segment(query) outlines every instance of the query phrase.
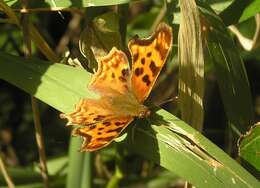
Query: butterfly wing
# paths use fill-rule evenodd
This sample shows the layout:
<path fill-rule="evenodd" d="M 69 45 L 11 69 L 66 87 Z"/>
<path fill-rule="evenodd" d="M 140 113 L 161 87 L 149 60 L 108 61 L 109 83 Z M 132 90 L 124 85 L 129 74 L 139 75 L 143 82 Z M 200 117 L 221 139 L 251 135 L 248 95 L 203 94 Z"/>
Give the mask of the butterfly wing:
<path fill-rule="evenodd" d="M 107 145 L 122 132 L 133 119 L 133 115 L 138 114 L 140 106 L 137 100 L 133 96 L 130 91 L 130 75 L 129 64 L 126 55 L 121 51 L 114 48 L 104 57 L 98 59 L 98 71 L 94 74 L 89 86 L 89 88 L 97 92 L 101 95 L 101 98 L 97 100 L 89 99 L 82 99 L 76 106 L 74 112 L 67 114 L 61 114 L 61 118 L 66 118 L 68 121 L 67 125 L 81 125 L 73 129 L 73 134 L 84 137 L 84 141 L 81 148 L 81 151 L 93 151 L 101 148 Z"/>
<path fill-rule="evenodd" d="M 153 35 L 146 39 L 142 39 L 136 38 L 131 40 L 128 45 L 130 51 L 132 56 L 132 69 L 131 82 L 133 91 L 139 102 L 143 102 L 148 96 L 166 60 L 172 45 L 172 28 L 162 22 L 157 28 Z"/>
<path fill-rule="evenodd" d="M 104 121 L 108 119 L 114 118 L 113 111 L 111 111 L 111 106 L 108 102 L 107 100 L 99 99 L 100 100 L 85 99 L 81 99 L 79 103 L 76 105 L 75 109 L 72 113 L 66 114 L 63 113 L 59 116 L 63 119 L 67 119 L 68 121 L 67 125 L 81 125 L 85 126 L 97 123 L 97 122 Z"/>
<path fill-rule="evenodd" d="M 68 121 L 67 125 L 81 125 L 75 128 L 74 129 L 72 134 L 76 136 L 83 136 L 84 141 L 81 147 L 81 151 L 93 151 L 101 148 L 109 144 L 114 139 L 120 135 L 120 134 L 128 125 L 134 118 L 130 116 L 121 117 L 117 116 L 115 112 L 111 108 L 111 104 L 108 103 L 107 99 L 100 98 L 99 100 L 83 99 L 78 103 L 73 113 L 67 114 L 60 114 L 61 118 L 66 118 Z"/>
<path fill-rule="evenodd" d="M 106 96 L 123 95 L 129 92 L 130 77 L 130 73 L 129 64 L 126 56 L 123 51 L 118 50 L 114 47 L 107 55 L 99 59 L 98 60 L 98 69 L 89 85 L 89 88 L 97 92 L 102 96 Z"/>
<path fill-rule="evenodd" d="M 122 131 L 128 126 L 128 124 L 132 122 L 133 118 L 131 117 L 122 117 L 120 118 L 116 118 L 101 122 L 98 122 L 90 126 L 85 127 L 81 128 L 75 128 L 73 131 L 73 135 L 79 136 L 83 136 L 84 141 L 81 147 L 80 151 L 94 151 L 102 148 L 106 146 L 119 136 Z"/>

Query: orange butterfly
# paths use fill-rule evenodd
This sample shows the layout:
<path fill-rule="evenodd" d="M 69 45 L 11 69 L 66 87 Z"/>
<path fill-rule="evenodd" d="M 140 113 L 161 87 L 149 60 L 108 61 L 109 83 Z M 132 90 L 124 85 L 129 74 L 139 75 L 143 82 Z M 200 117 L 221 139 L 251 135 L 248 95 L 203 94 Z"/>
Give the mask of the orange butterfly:
<path fill-rule="evenodd" d="M 66 118 L 68 121 L 67 125 L 81 125 L 81 127 L 73 129 L 73 135 L 82 136 L 84 141 L 81 147 L 81 151 L 93 151 L 105 147 L 116 138 L 117 138 L 124 129 L 133 121 L 134 117 L 142 118 L 148 116 L 150 113 L 149 109 L 142 104 L 148 96 L 166 60 L 172 45 L 172 28 L 161 22 L 152 36 L 146 39 L 142 39 L 136 38 L 131 40 L 128 45 L 132 58 L 132 71 L 130 71 L 128 60 L 124 52 L 119 50 L 114 47 L 107 55 L 99 59 L 98 60 L 98 71 L 94 74 L 88 88 L 100 94 L 100 99 L 96 100 L 90 99 L 81 99 L 77 105 L 75 111 L 69 114 L 61 114 L 61 118 Z"/>

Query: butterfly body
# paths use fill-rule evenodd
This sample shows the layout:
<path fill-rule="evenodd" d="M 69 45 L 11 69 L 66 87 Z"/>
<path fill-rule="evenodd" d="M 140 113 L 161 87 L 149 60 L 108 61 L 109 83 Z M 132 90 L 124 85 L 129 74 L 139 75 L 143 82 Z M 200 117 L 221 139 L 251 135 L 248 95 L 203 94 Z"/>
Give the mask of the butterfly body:
<path fill-rule="evenodd" d="M 142 117 L 142 116 L 145 117 L 145 115 L 149 110 L 146 106 L 139 102 L 132 92 L 127 93 L 129 94 L 123 95 L 114 95 L 113 97 L 109 97 L 105 100 L 108 101 L 109 101 L 111 106 L 111 109 L 115 115 L 119 117 L 121 116 L 125 116 Z"/>
<path fill-rule="evenodd" d="M 167 25 L 162 22 L 157 28 L 154 34 L 150 37 L 146 39 L 140 39 L 136 38 L 130 41 L 128 46 L 132 56 L 132 70 L 130 68 L 127 57 L 124 52 L 119 50 L 114 47 L 106 56 L 98 59 L 98 69 L 95 73 L 89 85 L 89 89 L 100 94 L 100 99 L 96 100 L 90 99 L 81 99 L 72 113 L 68 114 L 61 114 L 61 118 L 65 118 L 68 119 L 68 125 L 80 125 L 82 127 L 73 129 L 73 135 L 82 136 L 84 140 L 80 151 L 94 151 L 106 146 L 114 139 L 119 136 L 122 131 L 132 122 L 135 117 L 140 118 L 144 118 L 149 116 L 151 112 L 143 103 L 148 96 L 165 62 L 172 45 L 172 29 Z"/>

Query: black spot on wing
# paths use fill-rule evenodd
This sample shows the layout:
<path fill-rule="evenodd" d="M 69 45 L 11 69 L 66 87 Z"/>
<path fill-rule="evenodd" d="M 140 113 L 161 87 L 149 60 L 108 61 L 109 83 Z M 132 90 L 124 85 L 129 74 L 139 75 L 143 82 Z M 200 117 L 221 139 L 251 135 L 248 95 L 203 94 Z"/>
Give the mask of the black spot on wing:
<path fill-rule="evenodd" d="M 124 127 L 120 127 L 115 129 L 111 129 L 107 131 L 105 132 L 107 133 L 115 132 L 119 133 L 123 128 Z"/>
<path fill-rule="evenodd" d="M 145 58 L 142 58 L 141 60 L 141 64 L 143 64 L 144 66 L 145 62 Z"/>
<path fill-rule="evenodd" d="M 115 74 L 113 72 L 111 75 L 112 78 L 115 78 Z"/>
<path fill-rule="evenodd" d="M 148 87 L 151 83 L 151 82 L 148 75 L 144 75 L 146 76 L 143 76 L 142 81 L 145 82 Z"/>
<path fill-rule="evenodd" d="M 160 51 L 160 45 L 157 41 L 156 43 L 155 48 L 157 51 Z"/>
<path fill-rule="evenodd" d="M 106 116 L 102 115 L 98 115 L 94 118 L 92 119 L 95 121 L 99 121 L 103 120 Z"/>
<path fill-rule="evenodd" d="M 111 137 L 100 137 L 95 140 L 100 141 L 106 141 L 107 142 L 112 140 L 113 138 L 114 140 L 114 136 L 109 136 Z"/>
<path fill-rule="evenodd" d="M 121 74 L 122 72 L 123 77 L 127 77 L 129 74 L 129 73 L 128 69 L 122 69 Z"/>
<path fill-rule="evenodd" d="M 122 82 L 126 82 L 127 81 L 125 77 L 121 76 L 119 76 L 119 80 Z"/>
<path fill-rule="evenodd" d="M 144 70 L 142 67 L 140 68 L 136 68 L 134 72 L 136 76 L 139 76 L 143 74 Z"/>
<path fill-rule="evenodd" d="M 139 53 L 135 53 L 133 56 L 133 61 L 136 62 L 137 61 L 139 57 Z"/>
<path fill-rule="evenodd" d="M 103 122 L 102 124 L 106 126 L 110 126 L 111 124 L 111 122 Z"/>
<path fill-rule="evenodd" d="M 115 122 L 116 127 L 117 126 L 123 125 L 127 122 Z"/>
<path fill-rule="evenodd" d="M 96 125 L 94 124 L 90 126 L 89 125 L 89 129 L 91 129 L 91 130 L 96 128 Z"/>
<path fill-rule="evenodd" d="M 155 76 L 156 76 L 160 69 L 160 68 L 156 66 L 155 62 L 152 60 L 150 63 L 149 67 L 154 77 Z"/>

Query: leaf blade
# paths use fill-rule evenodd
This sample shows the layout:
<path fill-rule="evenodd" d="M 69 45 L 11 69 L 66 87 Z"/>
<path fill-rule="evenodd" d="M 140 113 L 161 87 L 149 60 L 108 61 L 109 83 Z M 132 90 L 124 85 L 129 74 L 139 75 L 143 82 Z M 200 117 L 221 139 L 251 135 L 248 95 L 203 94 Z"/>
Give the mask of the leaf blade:
<path fill-rule="evenodd" d="M 211 180 L 213 187 L 219 187 L 219 180 L 222 181 L 221 185 L 232 187 L 255 187 L 259 186 L 259 182 L 225 153 L 192 128 L 171 114 L 161 109 L 156 115 L 151 116 L 151 122 L 152 126 L 146 126 L 142 128 L 139 126 L 135 127 L 141 130 L 140 139 L 144 139 L 139 142 L 131 145 L 138 149 L 144 157 L 149 158 L 155 154 L 160 156 L 159 160 L 152 159 L 160 165 L 188 180 L 196 186 L 201 186 L 205 185 L 205 181 Z M 10 55 L 0 52 L 0 78 L 5 80 L 17 86 L 52 106 L 61 111 L 71 110 L 79 98 L 84 97 L 95 97 L 85 88 L 86 81 L 91 75 L 85 71 L 58 64 L 48 64 L 47 62 L 34 59 L 26 59 Z M 207 156 L 214 159 L 223 164 L 223 168 L 216 174 L 213 167 L 209 165 L 208 160 L 201 160 L 202 153 Z M 198 148 L 204 148 L 198 152 L 194 149 L 185 149 L 191 143 L 196 143 Z M 196 174 L 201 174 L 201 168 L 211 175 L 210 179 L 204 176 L 200 177 Z M 155 137 L 149 133 L 152 131 L 158 133 L 158 137 Z M 32 79 L 27 79 L 28 75 L 33 75 L 36 82 Z M 147 145 L 144 145 L 145 134 L 148 139 Z M 38 89 L 37 84 L 39 79 L 41 81 L 40 85 L 41 89 Z M 193 170 L 191 175 L 190 165 L 194 165 Z M 232 184 L 232 177 L 238 183 Z M 149 148 L 148 152 L 143 152 L 145 148 Z M 173 165 L 179 162 L 182 158 L 180 165 Z M 42 93 L 47 92 L 43 88 L 48 90 L 48 95 Z M 158 143 L 159 147 L 150 143 Z M 6 72 L 10 75 L 16 76 L 7 76 L 4 72 Z M 55 84 L 48 83 L 53 81 L 53 76 Z M 51 92 L 52 89 L 59 93 Z M 127 140 L 132 140 L 130 135 Z M 58 100 L 61 96 L 64 100 Z M 199 152 L 201 158 L 197 157 Z M 73 95 L 73 100 L 69 94 Z M 71 91 L 64 91 L 66 90 L 73 90 Z M 30 84 L 33 84 L 30 88 Z M 55 98 L 58 102 L 54 100 Z"/>
<path fill-rule="evenodd" d="M 205 4 L 200 3 L 200 9 L 203 16 L 201 20 L 203 21 L 204 32 L 202 33 L 204 42 L 205 51 L 208 55 L 206 60 L 214 65 L 214 69 L 217 79 L 226 114 L 227 114 L 228 118 L 241 132 L 246 131 L 247 127 L 251 125 L 253 121 L 253 107 L 249 83 L 243 62 L 239 52 L 234 43 L 221 19 Z"/>

